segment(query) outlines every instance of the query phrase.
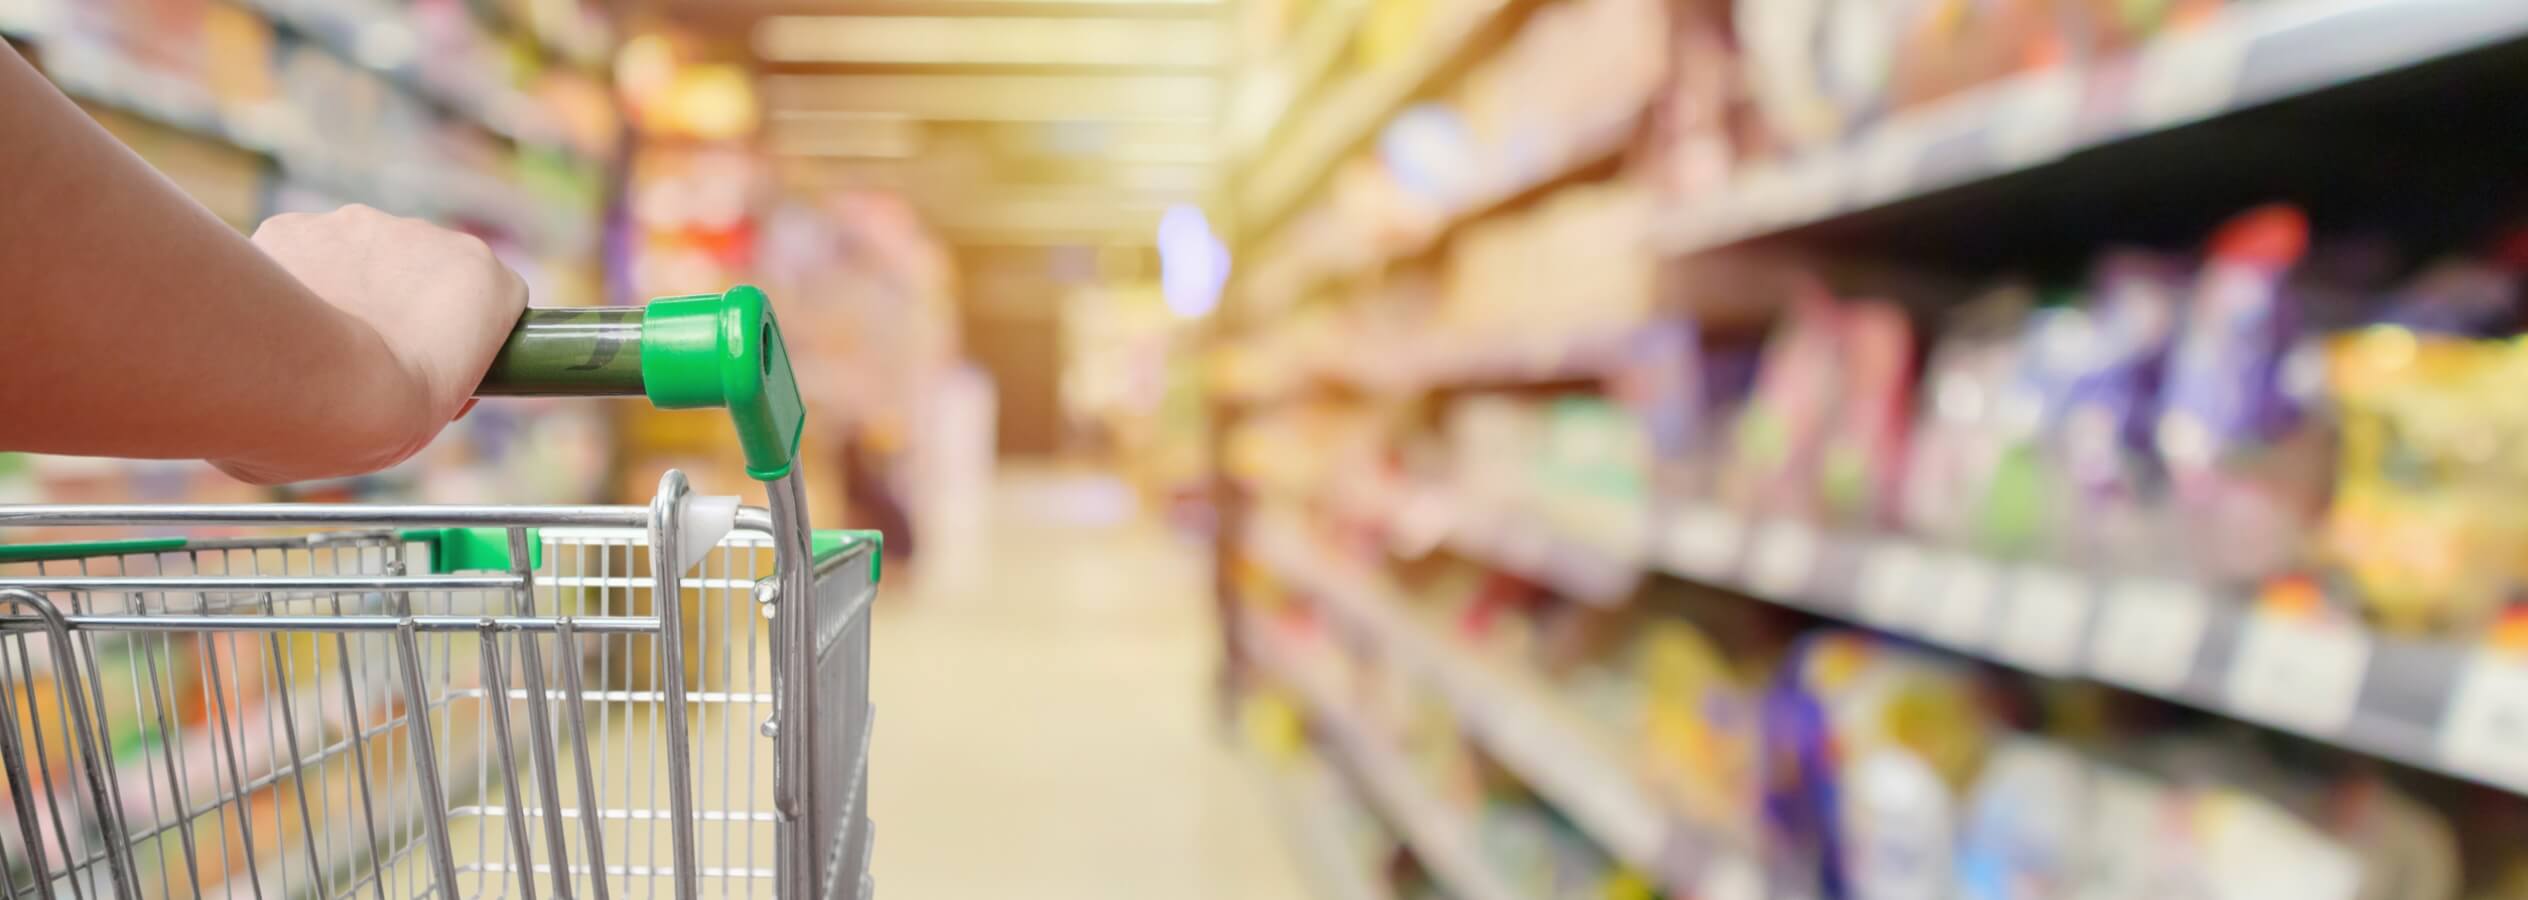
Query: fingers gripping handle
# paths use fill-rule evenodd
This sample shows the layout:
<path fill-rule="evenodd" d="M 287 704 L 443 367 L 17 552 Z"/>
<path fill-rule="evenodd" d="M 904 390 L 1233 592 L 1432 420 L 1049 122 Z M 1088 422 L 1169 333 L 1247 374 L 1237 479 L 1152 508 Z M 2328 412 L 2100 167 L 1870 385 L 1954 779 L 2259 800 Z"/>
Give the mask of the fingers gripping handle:
<path fill-rule="evenodd" d="M 475 393 L 481 396 L 644 396 L 661 409 L 725 408 L 735 423 L 751 477 L 770 482 L 791 471 L 804 423 L 804 410 L 778 326 L 763 293 L 750 286 L 737 286 L 726 293 L 655 299 L 644 309 L 531 309 L 522 317 Z"/>

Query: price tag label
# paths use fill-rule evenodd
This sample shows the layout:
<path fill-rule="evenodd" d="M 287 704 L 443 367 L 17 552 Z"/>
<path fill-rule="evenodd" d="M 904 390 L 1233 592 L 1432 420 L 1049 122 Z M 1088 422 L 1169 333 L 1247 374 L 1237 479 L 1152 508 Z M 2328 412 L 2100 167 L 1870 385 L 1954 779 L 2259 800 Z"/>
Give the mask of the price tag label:
<path fill-rule="evenodd" d="M 1853 184 L 1856 197 L 1863 202 L 1872 203 L 1899 197 L 1916 187 L 1914 174 L 1926 144 L 1919 125 L 1907 119 L 1900 117 L 1869 132 L 1849 149 L 1853 160 Z"/>
<path fill-rule="evenodd" d="M 2060 67 L 2017 77 L 1997 99 L 2001 114 L 1994 118 L 1991 146 L 1997 161 L 2012 169 L 2062 156 L 2069 148 L 2076 124 L 2081 96 L 2079 78 L 2071 67 Z"/>
<path fill-rule="evenodd" d="M 2519 791 L 2528 791 L 2528 661 L 2479 651 L 2461 673 L 2439 735 L 2439 749 L 2444 761 L 2452 768 Z"/>
<path fill-rule="evenodd" d="M 2167 694 L 2182 686 L 2192 670 L 2210 612 L 2208 601 L 2193 584 L 2165 579 L 2126 579 L 2113 583 L 2102 603 L 2090 655 L 2096 675 L 2111 683 Z"/>
<path fill-rule="evenodd" d="M 1736 853 L 1726 853 L 1713 858 L 1695 880 L 1695 896 L 1717 900 L 1762 900 L 1769 895 L 1763 870 L 1752 858 Z"/>
<path fill-rule="evenodd" d="M 2067 675 L 2074 671 L 2091 604 L 2089 582 L 2060 569 L 2040 564 L 2022 564 L 2011 573 L 2008 599 L 2003 608 L 1994 647 L 2003 659 L 2033 671 L 2049 675 Z"/>
<path fill-rule="evenodd" d="M 2365 630 L 2344 623 L 2263 615 L 2249 616 L 2225 687 L 2231 703 L 2246 716 L 2320 737 L 2339 733 L 2352 717 L 2373 646 Z"/>
<path fill-rule="evenodd" d="M 1754 543 L 1748 573 L 1748 586 L 1757 593 L 1778 599 L 1795 599 L 1805 591 L 1816 569 L 1820 540 L 1816 530 L 1804 523 L 1788 519 L 1776 519 L 1769 522 L 1760 530 Z"/>
<path fill-rule="evenodd" d="M 1662 551 L 1663 560 L 1679 574 L 1695 578 L 1714 578 L 1729 575 L 1730 567 L 1743 542 L 1744 526 L 1739 518 L 1715 506 L 1697 506 L 1683 511 L 1673 520 L 1664 537 Z"/>
<path fill-rule="evenodd" d="M 2138 54 L 2132 87 L 2131 126 L 2144 128 L 2164 126 L 2197 120 L 2221 112 L 2233 102 L 2244 63 L 2246 47 L 2232 29 L 2209 28 L 2165 34 L 2149 42 Z"/>
<path fill-rule="evenodd" d="M 1823 218 L 1836 211 L 1843 178 L 1843 160 L 1835 155 L 1817 154 L 1788 169 L 1789 182 L 1783 186 L 1782 193 L 1773 209 L 1781 218 L 1776 221 L 1784 223 L 1803 223 Z"/>
<path fill-rule="evenodd" d="M 1967 553 L 1951 552 L 1942 555 L 1928 591 L 1930 598 L 1925 620 L 1925 630 L 1928 637 L 1959 649 L 1972 649 L 1981 645 L 1994 627 L 2000 595 L 2001 582 L 1998 567 Z"/>
<path fill-rule="evenodd" d="M 1741 176 L 1733 193 L 1739 215 L 1746 221 L 1761 225 L 1778 223 L 1787 219 L 1787 212 L 1794 189 L 1795 169 L 1788 161 L 1778 161 L 1749 170 Z"/>
<path fill-rule="evenodd" d="M 1917 624 L 1927 599 L 1924 594 L 1928 569 L 1924 551 L 1908 541 L 1891 539 L 1877 542 L 1865 556 L 1859 578 L 1858 612 L 1864 621 L 1886 628 L 1911 628 Z"/>

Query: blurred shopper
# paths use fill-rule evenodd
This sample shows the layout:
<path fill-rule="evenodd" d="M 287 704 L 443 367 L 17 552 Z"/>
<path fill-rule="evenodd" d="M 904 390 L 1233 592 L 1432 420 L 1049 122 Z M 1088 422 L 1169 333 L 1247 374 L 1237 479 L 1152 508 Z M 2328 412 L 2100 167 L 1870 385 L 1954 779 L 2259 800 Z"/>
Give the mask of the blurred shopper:
<path fill-rule="evenodd" d="M 910 209 L 892 198 L 844 192 L 814 204 L 791 204 L 768 215 L 761 268 L 794 340 L 794 363 L 820 436 L 843 475 L 847 525 L 884 530 L 890 561 L 912 561 L 917 544 L 928 552 L 943 540 L 959 544 L 980 529 L 957 525 L 958 534 L 943 534 L 939 526 L 978 518 L 943 510 L 942 498 L 978 497 L 989 467 L 979 467 L 973 492 L 938 483 L 939 459 L 960 442 L 943 440 L 938 426 L 944 416 L 962 422 L 971 403 L 957 403 L 957 334 L 946 257 Z"/>

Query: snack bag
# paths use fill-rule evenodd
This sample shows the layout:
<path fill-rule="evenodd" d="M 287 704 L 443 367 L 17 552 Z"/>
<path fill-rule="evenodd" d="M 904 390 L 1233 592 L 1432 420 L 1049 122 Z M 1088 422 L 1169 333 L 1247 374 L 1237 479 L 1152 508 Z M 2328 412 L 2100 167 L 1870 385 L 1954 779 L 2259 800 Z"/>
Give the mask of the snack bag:
<path fill-rule="evenodd" d="M 2015 445 L 1996 471 L 1979 542 L 1995 553 L 2028 553 L 2110 563 L 2150 555 L 2155 524 L 2149 511 L 2157 480 L 2148 445 L 2163 370 L 2179 317 L 2181 288 L 2173 264 L 2144 254 L 2121 252 L 2109 254 L 2096 269 L 2090 302 L 2045 308 L 2031 317 L 2017 387 L 2005 399 L 2001 425 Z"/>
<path fill-rule="evenodd" d="M 2216 233 L 2169 359 L 2153 441 L 2171 482 L 2169 538 L 2194 569 L 2212 577 L 2242 580 L 2269 574 L 2288 564 L 2313 512 L 2322 478 L 2322 446 L 2304 423 L 2302 403 L 2285 378 L 2285 368 L 2298 339 L 2297 308 L 2282 286 L 2308 244 L 2306 217 L 2290 206 L 2259 207 L 2232 219 Z"/>
<path fill-rule="evenodd" d="M 2065 22 L 2050 9 L 2052 0 L 1914 0 L 1906 3 L 1881 2 L 1877 5 L 1903 9 L 1902 35 L 1894 57 L 1892 94 L 1898 107 L 1922 105 L 2018 72 L 2066 64 L 2070 56 Z"/>
<path fill-rule="evenodd" d="M 2025 288 L 2005 285 L 1963 306 L 1942 330 L 1923 379 L 1924 396 L 1917 412 L 1899 488 L 1902 526 L 1914 533 L 1943 542 L 1963 541 L 1975 528 L 1978 512 L 2010 437 L 2003 426 L 2002 398 L 2022 357 L 2026 316 L 2033 297 Z"/>
<path fill-rule="evenodd" d="M 1842 388 L 1838 375 L 1842 364 L 1838 306 L 1823 291 L 1812 287 L 1799 292 L 1767 341 L 1754 391 L 1736 424 L 1728 477 L 1719 485 L 1729 506 L 1746 512 L 1806 515 L 1815 509 L 1819 446 Z"/>
<path fill-rule="evenodd" d="M 2424 337 L 2395 326 L 2381 326 L 2335 339 L 2327 346 L 2328 384 L 2340 418 L 2341 440 L 2334 494 L 2323 529 L 2327 560 L 2382 626 L 2401 633 L 2471 632 L 2489 625 L 2528 580 L 2528 396 L 2519 389 L 2528 374 L 2528 347 L 2517 340 L 2490 341 Z"/>
<path fill-rule="evenodd" d="M 1757 753 L 1753 697 L 1734 678 L 1727 658 L 1703 631 L 1676 620 L 1657 620 L 1645 628 L 1636 648 L 1633 666 L 1643 690 L 1640 711 L 1648 784 L 1697 822 L 1726 824 L 1746 821 L 1756 807 Z"/>
<path fill-rule="evenodd" d="M 1903 311 L 1891 303 L 1859 300 L 1844 307 L 1839 322 L 1841 384 L 1835 395 L 1836 407 L 1820 439 L 1817 492 L 1832 523 L 1874 528 L 1894 524 L 1913 380 L 1914 334 Z"/>

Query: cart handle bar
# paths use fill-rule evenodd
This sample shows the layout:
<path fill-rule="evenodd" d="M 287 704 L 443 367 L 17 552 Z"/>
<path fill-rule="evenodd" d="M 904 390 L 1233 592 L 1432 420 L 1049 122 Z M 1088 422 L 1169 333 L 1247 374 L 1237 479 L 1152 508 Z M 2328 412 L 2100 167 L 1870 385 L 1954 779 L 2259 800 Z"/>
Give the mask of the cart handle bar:
<path fill-rule="evenodd" d="M 644 308 L 527 309 L 475 392 L 479 396 L 643 396 L 660 409 L 726 408 L 737 430 L 749 475 L 761 481 L 775 481 L 791 472 L 804 426 L 804 408 L 778 326 L 763 292 L 742 284 L 726 292 L 654 299 Z"/>

